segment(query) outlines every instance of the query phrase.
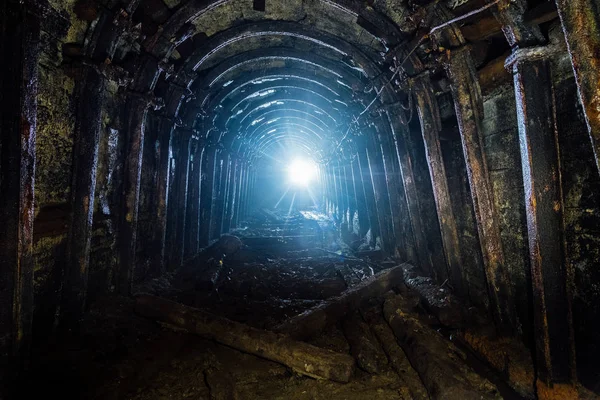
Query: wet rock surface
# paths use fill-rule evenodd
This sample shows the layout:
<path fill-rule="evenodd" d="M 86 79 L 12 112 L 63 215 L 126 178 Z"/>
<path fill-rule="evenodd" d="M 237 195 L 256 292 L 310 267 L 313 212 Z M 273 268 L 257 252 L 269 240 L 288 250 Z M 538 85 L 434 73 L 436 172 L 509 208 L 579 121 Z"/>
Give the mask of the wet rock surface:
<path fill-rule="evenodd" d="M 471 398 L 511 398 L 473 370 L 459 353 L 452 354 L 452 369 L 447 369 L 434 359 L 447 356 L 454 345 L 428 323 L 437 319 L 428 317 L 417 293 L 400 284 L 384 296 L 370 297 L 352 304 L 350 312 L 306 341 L 313 346 L 355 357 L 357 369 L 347 384 L 298 375 L 283 365 L 220 344 L 166 324 L 142 317 L 134 312 L 134 299 L 113 297 L 97 301 L 83 320 L 79 332 L 73 333 L 65 340 L 47 343 L 46 351 L 39 351 L 28 379 L 37 379 L 38 385 L 29 386 L 31 396 L 59 393 L 65 398 L 158 400 L 167 399 L 405 399 L 449 398 L 442 384 L 428 382 L 429 376 L 421 372 L 435 368 L 437 378 L 444 377 L 443 382 L 463 381 L 468 376 Z M 321 241 L 331 227 L 323 220 L 314 224 L 301 215 L 285 216 L 259 214 L 247 227 L 215 243 L 185 265 L 180 271 L 143 284 L 136 288 L 137 293 L 149 293 L 260 329 L 270 330 L 291 318 L 341 296 L 397 264 L 388 260 L 359 259 L 342 243 Z M 410 341 L 385 319 L 402 309 L 403 317 L 424 332 L 413 337 Z M 302 241 L 313 241 L 311 246 L 304 245 Z M 428 352 L 414 352 L 425 347 Z M 248 244 L 249 237 L 257 246 Z"/>

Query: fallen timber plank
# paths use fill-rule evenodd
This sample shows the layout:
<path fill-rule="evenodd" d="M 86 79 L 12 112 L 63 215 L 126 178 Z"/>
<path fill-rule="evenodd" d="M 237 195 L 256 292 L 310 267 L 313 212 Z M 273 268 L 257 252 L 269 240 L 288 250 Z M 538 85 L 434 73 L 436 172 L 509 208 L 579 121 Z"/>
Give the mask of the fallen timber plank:
<path fill-rule="evenodd" d="M 382 314 L 383 305 L 377 300 L 375 304 L 366 305 L 360 309 L 360 313 L 377 339 L 383 350 L 387 356 L 392 367 L 399 377 L 406 385 L 408 393 L 403 393 L 405 398 L 411 398 L 414 400 L 429 400 L 429 396 L 425 387 L 418 374 L 411 365 L 406 355 L 398 343 L 389 325 L 385 320 Z"/>
<path fill-rule="evenodd" d="M 258 329 L 214 315 L 201 310 L 190 307 L 159 297 L 148 295 L 138 295 L 136 299 L 135 312 L 142 316 L 155 319 L 178 327 L 207 339 L 212 340 L 235 349 L 283 364 L 300 374 L 319 379 L 325 379 L 345 383 L 349 381 L 354 372 L 355 364 L 354 360 L 350 355 L 319 348 L 306 343 L 296 341 L 284 335 Z"/>
<path fill-rule="evenodd" d="M 378 342 L 373 336 L 369 327 L 358 312 L 352 312 L 343 320 L 343 332 L 350 346 L 350 350 L 360 368 L 368 373 L 375 374 L 379 373 L 388 363 L 387 357 L 380 347 Z"/>
<path fill-rule="evenodd" d="M 400 295 L 387 300 L 384 304 L 384 316 L 413 367 L 418 373 L 432 400 L 453 399 L 469 400 L 494 399 L 501 398 L 498 390 L 493 384 L 473 371 L 470 367 L 466 365 L 459 349 L 439 333 L 421 322 L 411 311 L 411 305 Z"/>
<path fill-rule="evenodd" d="M 439 320 L 442 325 L 453 328 L 460 328 L 471 322 L 474 317 L 469 315 L 469 311 L 449 290 L 438 285 L 431 278 L 424 275 L 418 268 L 405 263 L 403 270 L 404 270 L 404 284 L 418 294 L 425 308 Z"/>
<path fill-rule="evenodd" d="M 334 324 L 346 315 L 350 310 L 357 309 L 363 300 L 375 297 L 382 295 L 395 287 L 403 284 L 404 264 L 382 271 L 359 284 L 347 290 L 339 296 L 329 300 L 325 301 L 317 306 L 298 315 L 281 324 L 274 329 L 277 332 L 285 333 L 296 339 L 308 339 L 320 332 L 326 327 Z"/>

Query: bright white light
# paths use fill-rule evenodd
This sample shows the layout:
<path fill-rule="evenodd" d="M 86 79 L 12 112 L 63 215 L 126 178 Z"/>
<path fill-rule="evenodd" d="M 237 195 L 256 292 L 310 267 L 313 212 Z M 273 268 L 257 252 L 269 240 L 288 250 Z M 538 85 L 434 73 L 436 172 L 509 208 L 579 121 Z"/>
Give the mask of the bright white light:
<path fill-rule="evenodd" d="M 313 161 L 300 159 L 296 159 L 289 165 L 288 170 L 288 178 L 291 184 L 298 186 L 306 186 L 317 177 L 317 166 Z"/>

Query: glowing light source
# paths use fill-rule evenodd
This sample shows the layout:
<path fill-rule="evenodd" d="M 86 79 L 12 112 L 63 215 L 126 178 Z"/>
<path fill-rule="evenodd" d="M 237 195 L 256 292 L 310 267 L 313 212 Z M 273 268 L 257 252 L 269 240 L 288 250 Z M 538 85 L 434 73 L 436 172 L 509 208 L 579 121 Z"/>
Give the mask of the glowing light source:
<path fill-rule="evenodd" d="M 306 186 L 317 177 L 317 166 L 313 161 L 300 159 L 295 159 L 288 167 L 288 178 L 290 183 L 297 186 Z"/>

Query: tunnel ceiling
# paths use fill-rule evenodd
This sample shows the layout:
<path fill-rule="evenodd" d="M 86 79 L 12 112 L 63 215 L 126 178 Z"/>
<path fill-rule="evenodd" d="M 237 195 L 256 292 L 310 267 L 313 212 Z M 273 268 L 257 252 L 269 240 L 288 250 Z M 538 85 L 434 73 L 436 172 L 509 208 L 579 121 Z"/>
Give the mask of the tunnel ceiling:
<path fill-rule="evenodd" d="M 85 5 L 79 8 L 80 17 L 94 19 L 86 39 L 84 52 L 93 58 L 125 68 L 129 90 L 139 93 L 150 93 L 166 105 L 158 113 L 171 119 L 177 127 L 191 132 L 206 143 L 220 146 L 250 160 L 293 145 L 325 162 L 340 156 L 346 143 L 351 144 L 354 135 L 371 131 L 364 126 L 377 127 L 374 120 L 389 104 L 407 103 L 408 78 L 420 73 L 443 52 L 443 43 L 459 46 L 465 43 L 459 29 L 442 30 L 434 35 L 425 36 L 432 27 L 482 6 L 482 1 L 393 1 L 311 0 L 271 1 L 231 0 L 208 1 L 144 0 L 138 5 L 133 1 L 120 8 L 107 4 L 113 12 L 86 12 Z"/>

